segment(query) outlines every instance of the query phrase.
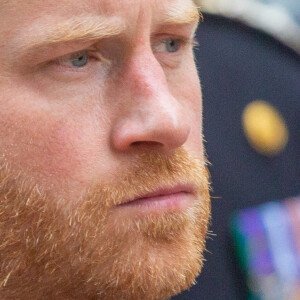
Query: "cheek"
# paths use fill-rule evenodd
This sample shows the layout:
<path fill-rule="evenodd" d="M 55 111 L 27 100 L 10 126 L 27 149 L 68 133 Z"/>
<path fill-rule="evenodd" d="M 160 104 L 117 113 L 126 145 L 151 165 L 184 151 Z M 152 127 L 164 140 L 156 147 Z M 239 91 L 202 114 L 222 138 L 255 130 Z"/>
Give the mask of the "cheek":
<path fill-rule="evenodd" d="M 52 120 L 41 128 L 34 138 L 36 147 L 35 151 L 39 154 L 38 161 L 36 162 L 37 166 L 41 165 L 44 172 L 43 176 L 54 176 L 58 180 L 75 179 L 78 175 L 78 170 L 82 169 L 83 165 L 85 164 L 88 153 L 89 145 L 87 135 L 83 133 L 86 132 L 86 128 L 79 129 L 69 121 L 57 120 Z M 87 145 L 85 150 L 83 145 Z M 31 131 L 28 135 L 32 135 Z"/>
<path fill-rule="evenodd" d="M 203 131 L 202 120 L 203 116 L 202 109 L 202 95 L 200 87 L 201 86 L 197 87 L 195 85 L 194 91 L 196 92 L 192 95 L 191 101 L 187 103 L 189 114 L 189 118 L 191 126 L 191 130 L 190 135 L 187 141 L 187 146 L 196 153 L 203 157 L 204 153 L 203 138 Z"/>
<path fill-rule="evenodd" d="M 55 185 L 70 184 L 83 184 L 92 174 L 100 150 L 103 146 L 98 143 L 106 139 L 98 130 L 96 137 L 95 125 L 91 122 L 84 122 L 82 118 L 75 122 L 73 117 L 72 119 L 69 114 L 65 114 L 65 117 L 39 111 L 32 112 L 15 111 L 5 115 L 1 115 L 0 127 L 6 129 L 0 131 L 0 153 L 4 155 L 8 162 L 12 164 L 13 169 L 24 171 L 31 174 L 38 183 Z"/>

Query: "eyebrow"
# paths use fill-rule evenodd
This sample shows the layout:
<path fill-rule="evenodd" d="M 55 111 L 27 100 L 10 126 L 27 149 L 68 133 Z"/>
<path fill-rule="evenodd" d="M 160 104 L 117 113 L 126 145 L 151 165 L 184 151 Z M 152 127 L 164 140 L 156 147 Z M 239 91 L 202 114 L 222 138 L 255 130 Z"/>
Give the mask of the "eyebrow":
<path fill-rule="evenodd" d="M 186 2 L 182 2 L 180 1 L 170 6 L 163 15 L 163 23 L 170 24 L 197 24 L 201 19 L 202 21 L 202 15 L 200 11 L 199 7 L 196 6 L 192 0 L 190 3 Z"/>
<path fill-rule="evenodd" d="M 78 17 L 74 17 L 63 22 L 53 25 L 48 25 L 38 26 L 38 31 L 33 24 L 29 31 L 33 37 L 33 38 L 27 40 L 25 39 L 22 43 L 22 52 L 29 52 L 36 49 L 45 48 L 51 45 L 54 45 L 65 42 L 65 43 L 69 42 L 80 41 L 85 42 L 102 39 L 106 37 L 112 37 L 121 34 L 125 29 L 125 24 L 118 18 L 114 17 L 92 16 L 80 16 Z"/>

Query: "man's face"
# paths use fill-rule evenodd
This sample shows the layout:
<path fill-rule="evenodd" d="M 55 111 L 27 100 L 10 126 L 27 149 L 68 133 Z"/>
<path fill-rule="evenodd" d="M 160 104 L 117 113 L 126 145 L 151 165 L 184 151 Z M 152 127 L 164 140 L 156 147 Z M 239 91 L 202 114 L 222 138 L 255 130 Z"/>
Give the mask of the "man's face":
<path fill-rule="evenodd" d="M 202 115 L 201 92 L 192 50 L 194 34 L 198 20 L 197 10 L 192 0 L 138 0 L 38 1 L 0 0 L 0 233 L 0 255 L 1 259 L 0 280 L 0 298 L 31 299 L 161 299 L 169 297 L 190 286 L 202 267 L 202 255 L 209 216 L 208 184 L 202 140 Z"/>

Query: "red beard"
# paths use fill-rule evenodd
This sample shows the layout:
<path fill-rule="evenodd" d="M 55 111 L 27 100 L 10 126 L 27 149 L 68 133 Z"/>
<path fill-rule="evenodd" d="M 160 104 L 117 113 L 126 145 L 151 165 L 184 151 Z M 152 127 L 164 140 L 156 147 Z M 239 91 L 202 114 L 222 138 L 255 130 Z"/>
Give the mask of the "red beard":
<path fill-rule="evenodd" d="M 162 299 L 170 297 L 189 287 L 201 270 L 203 263 L 203 254 L 210 214 L 208 174 L 203 162 L 181 149 L 169 158 L 155 153 L 140 156 L 130 170 L 125 170 L 124 175 L 108 182 L 101 179 L 86 192 L 85 196 L 69 204 L 63 199 L 48 197 L 42 192 L 42 188 L 35 185 L 21 175 L 15 176 L 4 166 L 0 172 L 0 259 L 1 263 L 0 280 L 1 284 L 0 299 Z M 125 200 L 155 189 L 164 184 L 179 183 L 194 183 L 198 187 L 197 196 L 193 205 L 185 211 L 132 219 L 116 219 L 113 208 Z"/>

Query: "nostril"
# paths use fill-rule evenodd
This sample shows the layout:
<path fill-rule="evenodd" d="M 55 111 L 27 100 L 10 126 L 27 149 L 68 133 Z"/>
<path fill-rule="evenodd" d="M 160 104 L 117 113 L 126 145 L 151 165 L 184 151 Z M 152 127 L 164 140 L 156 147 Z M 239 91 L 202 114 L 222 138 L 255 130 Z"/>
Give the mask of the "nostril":
<path fill-rule="evenodd" d="M 163 144 L 159 142 L 151 141 L 138 141 L 131 143 L 131 146 L 137 146 L 135 147 L 142 146 L 155 147 L 159 146 L 163 146 Z"/>

